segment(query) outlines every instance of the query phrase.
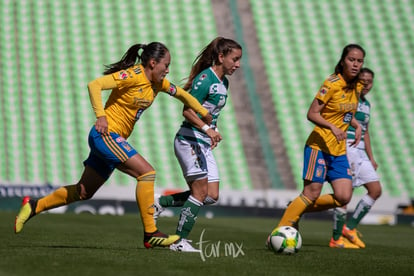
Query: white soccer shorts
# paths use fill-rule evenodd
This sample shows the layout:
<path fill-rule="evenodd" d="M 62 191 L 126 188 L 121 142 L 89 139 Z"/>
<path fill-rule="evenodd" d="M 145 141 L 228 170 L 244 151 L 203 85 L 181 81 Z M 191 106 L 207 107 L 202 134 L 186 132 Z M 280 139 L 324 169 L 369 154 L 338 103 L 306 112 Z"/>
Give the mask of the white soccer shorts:
<path fill-rule="evenodd" d="M 347 145 L 347 155 L 350 166 L 353 174 L 352 178 L 353 188 L 358 187 L 371 182 L 379 181 L 379 177 L 377 173 L 367 155 L 365 149 L 360 149 Z"/>
<path fill-rule="evenodd" d="M 217 164 L 210 146 L 203 144 L 191 141 L 185 140 L 181 140 L 175 137 L 174 144 L 174 148 L 175 154 L 182 169 L 183 174 L 187 182 L 191 182 L 195 180 L 202 179 L 208 176 L 208 182 L 219 182 L 219 174 Z"/>

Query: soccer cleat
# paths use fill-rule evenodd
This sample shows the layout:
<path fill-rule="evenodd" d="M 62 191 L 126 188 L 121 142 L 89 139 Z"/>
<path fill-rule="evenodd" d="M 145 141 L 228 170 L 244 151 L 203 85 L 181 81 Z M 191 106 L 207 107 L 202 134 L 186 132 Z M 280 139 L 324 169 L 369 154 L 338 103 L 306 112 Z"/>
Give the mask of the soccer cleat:
<path fill-rule="evenodd" d="M 177 235 L 167 235 L 157 230 L 153 233 L 144 233 L 144 246 L 147 248 L 152 248 L 157 246 L 160 247 L 165 247 L 169 246 L 181 238 Z"/>
<path fill-rule="evenodd" d="M 25 223 L 32 217 L 35 215 L 35 211 L 36 201 L 31 199 L 30 198 L 29 196 L 25 196 L 22 201 L 21 207 L 17 216 L 16 215 L 14 230 L 16 234 L 21 232 Z"/>
<path fill-rule="evenodd" d="M 198 253 L 202 251 L 201 250 L 194 248 L 190 243 L 193 241 L 185 239 L 182 239 L 178 242 L 170 245 L 170 250 L 174 251 L 185 252 L 194 252 Z"/>
<path fill-rule="evenodd" d="M 331 239 L 329 245 L 329 247 L 334 248 L 354 249 L 359 249 L 359 246 L 356 245 L 352 243 L 342 236 L 337 240 L 334 240 L 333 237 Z"/>
<path fill-rule="evenodd" d="M 365 243 L 358 237 L 361 236 L 362 236 L 359 231 L 355 230 L 357 229 L 349 230 L 345 224 L 342 230 L 342 235 L 346 238 L 351 242 L 361 248 L 365 248 Z"/>
<path fill-rule="evenodd" d="M 157 222 L 157 220 L 160 215 L 165 209 L 166 208 L 162 207 L 159 201 L 161 195 L 157 194 L 155 194 L 154 200 L 154 204 L 153 206 L 154 208 L 154 212 L 153 217 L 156 224 Z"/>

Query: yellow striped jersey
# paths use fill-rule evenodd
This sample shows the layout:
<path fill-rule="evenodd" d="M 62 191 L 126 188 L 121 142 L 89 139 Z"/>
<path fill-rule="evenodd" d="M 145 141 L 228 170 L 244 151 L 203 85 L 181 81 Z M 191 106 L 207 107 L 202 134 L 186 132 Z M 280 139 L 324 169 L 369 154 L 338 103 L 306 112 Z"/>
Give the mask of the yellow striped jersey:
<path fill-rule="evenodd" d="M 160 85 L 156 85 L 150 82 L 145 75 L 143 66 L 139 64 L 124 70 L 121 70 L 110 75 L 106 75 L 91 82 L 88 85 L 91 101 L 96 117 L 106 116 L 108 123 L 108 128 L 109 132 L 114 132 L 127 139 L 132 132 L 135 124 L 145 110 L 150 107 L 159 92 L 165 92 L 177 98 L 203 116 L 207 115 L 208 111 L 193 97 L 187 92 L 181 88 L 171 83 L 165 77 Z M 113 89 L 103 109 L 101 94 L 102 89 Z"/>
<path fill-rule="evenodd" d="M 362 84 L 358 84 L 356 89 L 351 91 L 347 91 L 344 89 L 347 83 L 340 74 L 331 74 L 324 82 L 317 93 L 315 98 L 323 102 L 325 105 L 321 112 L 321 116 L 326 120 L 345 132 L 347 131 L 358 104 L 359 94 L 362 88 Z M 321 127 L 316 125 L 307 140 L 306 144 L 312 148 L 317 149 L 335 156 L 346 154 L 346 140 L 338 142 L 330 129 Z"/>

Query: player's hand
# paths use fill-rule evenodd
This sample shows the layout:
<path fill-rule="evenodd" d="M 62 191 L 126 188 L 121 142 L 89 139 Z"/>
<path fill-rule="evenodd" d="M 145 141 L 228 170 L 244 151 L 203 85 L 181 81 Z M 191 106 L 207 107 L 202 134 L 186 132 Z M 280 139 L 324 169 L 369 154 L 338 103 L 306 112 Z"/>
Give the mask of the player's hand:
<path fill-rule="evenodd" d="M 334 135 L 336 138 L 338 143 L 346 139 L 347 135 L 345 132 L 338 128 L 334 126 L 331 130 Z"/>
<path fill-rule="evenodd" d="M 98 117 L 95 123 L 95 128 L 97 132 L 103 134 L 108 132 L 108 123 L 106 117 L 107 116 L 100 116 L 102 117 Z"/>
<path fill-rule="evenodd" d="M 216 131 L 211 128 L 207 130 L 206 133 L 211 139 L 211 148 L 214 149 L 223 138 L 222 137 L 220 133 Z"/>
<path fill-rule="evenodd" d="M 371 163 L 375 170 L 377 170 L 378 166 L 377 162 L 373 159 L 369 160 L 371 161 Z"/>

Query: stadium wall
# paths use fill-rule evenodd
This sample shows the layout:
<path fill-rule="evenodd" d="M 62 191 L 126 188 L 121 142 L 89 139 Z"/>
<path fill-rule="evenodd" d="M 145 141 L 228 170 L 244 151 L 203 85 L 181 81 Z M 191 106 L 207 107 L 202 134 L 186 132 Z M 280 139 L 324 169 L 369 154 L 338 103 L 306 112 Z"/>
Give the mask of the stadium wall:
<path fill-rule="evenodd" d="M 297 196 L 297 190 L 281 190 L 270 189 L 266 190 L 243 191 L 225 190 L 221 190 L 219 201 L 213 206 L 204 206 L 198 216 L 210 218 L 217 216 L 242 216 L 267 217 L 274 218 L 276 223 L 279 219 L 288 203 Z M 97 214 L 122 215 L 126 213 L 139 213 L 135 199 L 135 189 L 132 187 L 107 187 L 103 186 L 95 195 L 91 200 L 76 202 L 68 206 L 65 206 L 48 211 L 52 213 L 62 213 L 71 212 L 78 213 L 87 212 L 93 214 Z M 405 201 L 385 195 L 379 199 L 368 214 L 361 223 L 366 224 L 387 224 L 392 225 L 398 223 L 410 224 L 414 225 L 414 214 L 404 216 L 402 212 L 402 207 L 410 206 L 413 202 Z M 0 185 L 0 210 L 13 211 L 18 210 L 22 197 L 28 195 L 36 198 L 47 194 L 57 188 L 49 185 L 45 186 L 8 186 Z M 326 219 L 331 221 L 333 213 L 329 211 L 324 212 L 305 214 L 302 218 Z M 179 216 L 180 208 L 169 208 L 163 214 L 163 216 Z M 354 196 L 352 201 L 348 206 L 348 212 L 352 212 L 362 196 Z M 157 189 L 155 193 L 164 195 L 183 190 L 164 190 Z"/>

